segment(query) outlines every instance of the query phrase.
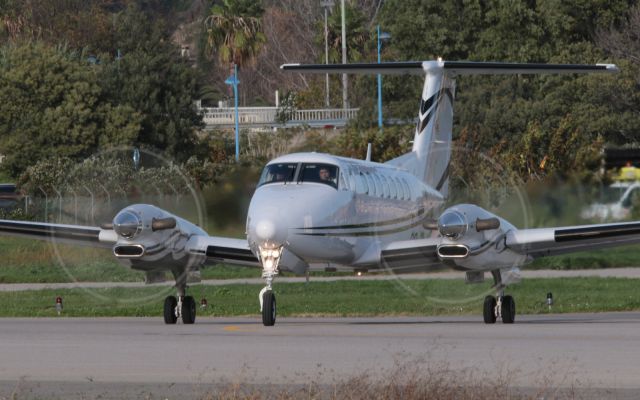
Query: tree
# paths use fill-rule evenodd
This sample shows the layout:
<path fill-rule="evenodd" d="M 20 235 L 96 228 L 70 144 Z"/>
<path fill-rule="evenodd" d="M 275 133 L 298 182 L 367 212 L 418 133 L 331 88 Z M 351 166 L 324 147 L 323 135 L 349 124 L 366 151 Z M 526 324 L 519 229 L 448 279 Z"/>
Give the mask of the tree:
<path fill-rule="evenodd" d="M 355 62 L 362 61 L 366 50 L 366 44 L 370 41 L 372 34 L 366 26 L 366 20 L 362 12 L 349 2 L 345 2 L 345 25 L 347 41 L 347 62 Z M 328 20 L 329 63 L 342 63 L 342 17 L 339 5 L 335 7 Z M 318 35 L 316 37 L 316 43 L 320 46 L 324 46 L 324 22 L 317 24 Z"/>
<path fill-rule="evenodd" d="M 13 176 L 17 176 L 29 165 L 49 157 L 63 157 L 80 158 L 90 156 L 100 145 L 128 145 L 136 140 L 140 127 L 141 117 L 131 106 L 110 103 L 103 95 L 99 82 L 100 66 L 89 64 L 81 54 L 70 52 L 62 48 L 54 49 L 39 43 L 15 46 L 9 45 L 2 47 L 0 54 L 0 152 L 6 156 L 2 167 Z"/>
<path fill-rule="evenodd" d="M 208 47 L 212 50 L 217 50 L 219 60 L 224 63 L 231 63 L 240 66 L 253 62 L 266 40 L 262 30 L 261 20 L 264 10 L 260 1 L 250 0 L 222 0 L 222 4 L 216 4 L 210 9 L 210 14 L 205 20 Z"/>
<path fill-rule="evenodd" d="M 202 119 L 193 105 L 198 95 L 198 75 L 179 55 L 179 50 L 169 39 L 161 23 L 151 21 L 147 15 L 133 5 L 118 16 L 116 39 L 122 54 L 121 59 L 105 58 L 100 80 L 105 96 L 115 104 L 132 108 L 140 114 L 140 131 L 134 144 L 146 146 L 162 151 L 170 157 L 183 161 L 187 160 L 193 152 L 195 144 L 195 131 L 203 126 Z"/>

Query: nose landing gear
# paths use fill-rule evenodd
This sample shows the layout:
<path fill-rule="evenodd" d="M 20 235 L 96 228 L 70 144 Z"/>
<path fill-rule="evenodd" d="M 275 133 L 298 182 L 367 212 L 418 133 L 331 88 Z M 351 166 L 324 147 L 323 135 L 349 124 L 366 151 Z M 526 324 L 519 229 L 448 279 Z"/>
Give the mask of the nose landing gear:
<path fill-rule="evenodd" d="M 262 317 L 263 326 L 271 326 L 275 325 L 276 317 L 276 298 L 272 288 L 272 283 L 274 279 L 278 274 L 278 264 L 282 251 L 282 247 L 274 249 L 260 249 L 261 260 L 263 267 L 262 277 L 266 280 L 266 286 L 259 292 L 259 300 Z"/>

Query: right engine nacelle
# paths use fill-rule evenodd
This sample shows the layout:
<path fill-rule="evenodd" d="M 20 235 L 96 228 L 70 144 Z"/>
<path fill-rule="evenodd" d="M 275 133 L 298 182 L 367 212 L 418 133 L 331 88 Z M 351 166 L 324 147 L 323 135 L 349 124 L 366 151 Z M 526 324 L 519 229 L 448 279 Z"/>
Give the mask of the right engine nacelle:
<path fill-rule="evenodd" d="M 470 204 L 461 204 L 449 208 L 442 213 L 438 220 L 438 230 L 442 238 L 442 242 L 437 249 L 438 256 L 441 260 L 455 263 L 457 266 L 468 269 L 485 270 L 523 265 L 528 259 L 511 251 L 505 246 L 505 233 L 517 229 L 505 220 L 477 206 Z"/>

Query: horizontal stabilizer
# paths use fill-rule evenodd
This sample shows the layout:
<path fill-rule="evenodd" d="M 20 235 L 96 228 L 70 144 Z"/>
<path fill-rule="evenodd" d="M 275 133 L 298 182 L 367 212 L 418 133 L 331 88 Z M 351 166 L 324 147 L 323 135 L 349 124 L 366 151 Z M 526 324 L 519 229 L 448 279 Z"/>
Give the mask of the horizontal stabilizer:
<path fill-rule="evenodd" d="M 424 74 L 423 62 L 386 62 L 384 63 L 365 63 L 343 64 L 285 64 L 281 66 L 281 70 L 305 73 L 320 73 L 324 74 L 329 73 L 368 74 L 396 74 L 403 75 L 407 74 L 422 75 Z"/>
<path fill-rule="evenodd" d="M 592 73 L 596 72 L 613 73 L 620 72 L 615 64 L 560 64 L 526 63 L 480 62 L 456 61 L 411 61 L 409 62 L 361 63 L 347 64 L 285 64 L 281 66 L 281 70 L 305 73 L 323 73 L 376 74 L 407 74 L 420 75 L 431 72 L 437 73 L 441 71 L 446 71 L 452 75 L 492 74 L 536 74 L 551 73 L 555 74 L 562 73 Z"/>

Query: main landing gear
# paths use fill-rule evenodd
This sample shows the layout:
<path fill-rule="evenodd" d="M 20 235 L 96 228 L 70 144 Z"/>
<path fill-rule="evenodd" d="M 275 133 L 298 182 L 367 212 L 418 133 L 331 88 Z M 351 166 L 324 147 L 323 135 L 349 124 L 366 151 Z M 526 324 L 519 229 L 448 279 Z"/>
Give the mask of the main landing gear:
<path fill-rule="evenodd" d="M 512 296 L 504 296 L 504 289 L 507 287 L 502 282 L 500 270 L 491 271 L 494 279 L 494 287 L 498 292 L 497 297 L 491 296 L 490 295 L 485 297 L 483 311 L 484 322 L 488 324 L 492 324 L 496 322 L 497 319 L 502 319 L 502 323 L 513 323 L 515 320 L 516 311 L 515 302 Z"/>
<path fill-rule="evenodd" d="M 164 322 L 167 324 L 175 324 L 180 317 L 184 324 L 192 324 L 195 322 L 196 314 L 196 304 L 195 299 L 191 296 L 185 296 L 187 287 L 186 282 L 186 273 L 184 277 L 180 276 L 176 278 L 177 297 L 175 296 L 169 296 L 165 298 L 164 305 Z"/>

